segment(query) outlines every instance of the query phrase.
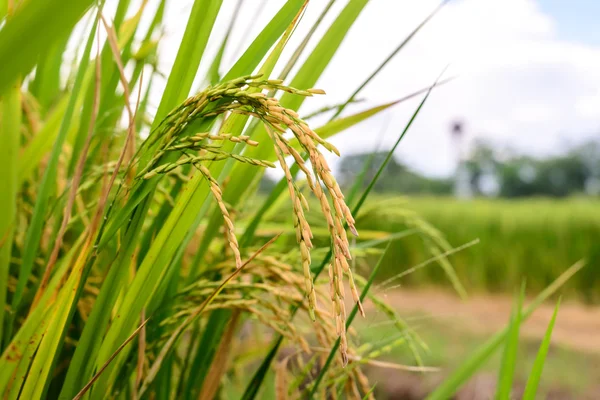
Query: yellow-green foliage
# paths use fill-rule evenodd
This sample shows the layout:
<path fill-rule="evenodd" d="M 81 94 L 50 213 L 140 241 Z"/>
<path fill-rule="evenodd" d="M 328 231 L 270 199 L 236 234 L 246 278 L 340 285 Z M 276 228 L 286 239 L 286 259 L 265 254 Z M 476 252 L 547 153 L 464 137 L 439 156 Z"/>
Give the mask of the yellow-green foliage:
<path fill-rule="evenodd" d="M 462 283 L 471 290 L 512 291 L 525 277 L 528 292 L 538 292 L 549 284 L 570 265 L 583 258 L 587 261 L 587 267 L 564 287 L 566 297 L 595 302 L 599 301 L 600 273 L 598 269 L 600 265 L 600 201 L 586 198 L 558 199 L 536 199 L 514 200 L 488 199 L 460 200 L 449 198 L 373 198 L 370 205 L 379 204 L 357 218 L 358 229 L 400 230 L 404 228 L 407 210 L 413 211 L 442 232 L 453 248 L 479 238 L 479 243 L 449 257 Z M 390 276 L 423 261 L 424 256 L 417 237 L 411 237 L 401 241 L 396 241 L 381 276 Z M 405 284 L 427 283 L 448 284 L 443 271 L 433 265 L 402 278 L 398 283 Z"/>
<path fill-rule="evenodd" d="M 329 6 L 289 56 L 283 51 L 301 20 L 309 0 L 288 0 L 270 11 L 277 12 L 230 64 L 221 63 L 228 36 L 220 37 L 213 28 L 222 22 L 222 0 L 194 0 L 185 17 L 185 30 L 171 69 L 157 64 L 166 6 L 180 7 L 174 0 L 132 2 L 77 0 L 0 1 L 0 151 L 3 167 L 0 174 L 0 395 L 8 399 L 216 398 L 221 387 L 239 386 L 244 399 L 269 398 L 263 388 L 281 344 L 299 349 L 278 364 L 275 378 L 277 398 L 306 398 L 306 388 L 321 399 L 342 391 L 344 398 L 373 398 L 370 385 L 361 368 L 381 353 L 375 349 L 365 354 L 349 327 L 380 265 L 365 279 L 350 272 L 356 259 L 364 261 L 374 246 L 401 236 L 371 231 L 377 240 L 369 242 L 368 221 L 378 221 L 368 213 L 391 212 L 399 225 L 410 225 L 404 234 L 418 232 L 428 254 L 434 255 L 459 294 L 464 290 L 443 254 L 452 248 L 438 231 L 404 208 L 366 207 L 360 241 L 347 240 L 346 229 L 355 234 L 354 220 L 370 190 L 343 196 L 319 148 L 338 153 L 325 139 L 390 107 L 403 99 L 337 118 L 321 126 L 310 127 L 301 119 L 303 100 L 325 91 L 313 88 L 369 0 L 348 0 L 325 30 L 317 30 Z M 278 161 L 287 176 L 256 209 L 248 208 L 264 170 Z M 379 298 L 374 305 L 393 321 L 398 332 L 393 345 L 407 345 L 416 364 L 423 345 Z M 346 82 L 354 93 L 337 111 L 336 117 L 424 24 L 420 24 L 369 77 Z M 286 368 L 287 360 L 300 367 L 303 355 L 310 353 L 321 369 L 317 378 L 305 388 L 299 388 L 309 370 Z M 281 198 L 289 219 L 273 227 L 269 219 Z M 351 284 L 349 294 L 356 303 L 346 319 L 343 278 Z M 431 92 L 432 85 L 397 140 L 397 146 Z M 255 23 L 249 16 L 235 14 L 230 24 Z M 307 212 L 307 187 L 320 206 Z M 217 41 L 222 51 L 211 59 L 208 44 Z M 323 270 L 332 263 L 330 291 Z M 203 65 L 211 65 L 209 77 L 199 73 Z M 291 241 L 277 240 L 288 229 Z M 566 278 L 548 290 L 544 298 L 557 289 Z M 338 346 L 341 362 L 332 363 Z M 278 64 L 284 68 L 280 75 L 272 74 Z"/>

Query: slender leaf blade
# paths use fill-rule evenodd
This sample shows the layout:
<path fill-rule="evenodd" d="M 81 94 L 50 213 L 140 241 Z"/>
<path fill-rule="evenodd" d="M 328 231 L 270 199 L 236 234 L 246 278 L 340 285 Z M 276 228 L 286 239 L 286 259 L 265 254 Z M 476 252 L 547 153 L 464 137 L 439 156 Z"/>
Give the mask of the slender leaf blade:
<path fill-rule="evenodd" d="M 546 358 L 551 342 L 551 338 L 557 315 L 560 304 L 560 298 L 557 302 L 554 312 L 548 326 L 543 340 L 541 344 L 532 368 L 532 370 L 527 382 L 523 396 L 523 400 L 535 400 L 537 391 L 543 370 Z"/>
<path fill-rule="evenodd" d="M 521 289 L 521 293 L 517 297 L 514 305 L 509 324 L 507 337 L 506 339 L 498 381 L 498 385 L 496 397 L 498 400 L 511 399 L 512 387 L 518 349 L 519 335 L 521 320 L 521 311 L 525 288 L 524 284 Z"/>
<path fill-rule="evenodd" d="M 57 2 L 53 0 L 29 0 L 17 9 L 15 13 L 0 31 L 0 60 L 11 60 L 3 63 L 2 72 L 0 76 L 0 94 L 4 93 L 19 77 L 28 73 L 35 64 L 40 54 L 45 54 L 52 45 L 66 36 L 83 15 L 89 6 L 93 4 L 94 0 L 66 0 L 62 2 Z M 44 34 L 40 35 L 40 26 L 44 26 Z"/>

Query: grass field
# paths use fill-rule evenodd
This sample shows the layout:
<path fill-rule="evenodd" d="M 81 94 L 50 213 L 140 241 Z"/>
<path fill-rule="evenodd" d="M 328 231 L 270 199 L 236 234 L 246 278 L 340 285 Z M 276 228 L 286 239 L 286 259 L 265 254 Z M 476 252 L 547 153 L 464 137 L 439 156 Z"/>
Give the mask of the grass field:
<path fill-rule="evenodd" d="M 481 199 L 464 201 L 448 198 L 410 198 L 374 197 L 365 212 L 359 216 L 358 223 L 362 229 L 371 230 L 400 231 L 410 227 L 415 213 L 440 231 L 453 248 L 478 239 L 479 243 L 449 256 L 459 278 L 469 291 L 512 291 L 524 278 L 529 292 L 539 292 L 568 267 L 583 257 L 588 265 L 563 288 L 562 293 L 570 298 L 597 303 L 600 299 L 600 217 L 600 200 L 577 198 L 562 200 L 542 199 L 508 200 Z M 390 277 L 424 261 L 428 257 L 418 233 L 395 242 L 387 257 L 380 278 Z M 443 271 L 434 263 L 402 278 L 397 283 L 406 285 L 447 284 Z"/>

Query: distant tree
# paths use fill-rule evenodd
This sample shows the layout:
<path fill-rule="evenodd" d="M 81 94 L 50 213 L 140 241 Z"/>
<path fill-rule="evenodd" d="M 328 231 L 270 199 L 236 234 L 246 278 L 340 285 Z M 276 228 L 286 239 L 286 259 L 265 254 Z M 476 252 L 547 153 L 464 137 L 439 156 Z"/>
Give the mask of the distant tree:
<path fill-rule="evenodd" d="M 373 190 L 382 193 L 425 194 L 431 194 L 446 195 L 452 193 L 452 181 L 448 179 L 441 179 L 429 178 L 414 172 L 394 158 L 392 158 L 374 186 Z M 385 160 L 387 152 L 378 152 L 376 153 L 366 153 L 344 156 L 341 161 L 340 168 L 340 182 L 342 186 L 349 187 L 353 185 L 367 166 L 361 186 L 365 187 L 371 182 L 380 166 Z"/>
<path fill-rule="evenodd" d="M 505 197 L 545 196 L 562 197 L 578 193 L 590 192 L 590 188 L 600 179 L 600 144 L 596 141 L 590 141 L 571 149 L 562 155 L 539 158 L 535 158 L 528 156 L 513 156 L 506 159 L 500 160 L 495 149 L 484 142 L 477 142 L 470 156 L 465 162 L 469 172 L 473 192 L 480 195 L 486 194 L 482 186 L 483 177 L 492 177 L 497 183 L 499 187 L 498 195 Z"/>
<path fill-rule="evenodd" d="M 500 163 L 497 159 L 496 153 L 493 147 L 484 141 L 476 141 L 474 148 L 469 158 L 462 163 L 468 172 L 471 188 L 471 192 L 475 195 L 484 195 L 488 194 L 484 185 L 484 180 L 488 177 L 492 176 L 497 178 L 497 173 Z"/>

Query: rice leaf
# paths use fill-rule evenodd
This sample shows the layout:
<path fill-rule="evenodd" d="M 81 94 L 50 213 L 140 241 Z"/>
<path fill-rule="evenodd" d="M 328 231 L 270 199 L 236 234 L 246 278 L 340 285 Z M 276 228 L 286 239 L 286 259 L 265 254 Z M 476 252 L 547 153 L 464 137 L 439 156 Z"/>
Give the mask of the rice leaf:
<path fill-rule="evenodd" d="M 47 114 L 43 125 L 37 133 L 21 150 L 22 152 L 18 160 L 18 167 L 19 187 L 35 173 L 39 168 L 40 163 L 43 158 L 52 148 L 58 134 L 68 106 L 70 98 L 67 95 L 59 100 L 55 106 Z M 78 125 L 77 113 L 74 113 L 74 125 Z"/>
<path fill-rule="evenodd" d="M 11 60 L 3 64 L 2 73 L 0 77 L 0 95 L 9 89 L 10 85 L 14 84 L 19 76 L 24 76 L 33 68 L 40 54 L 45 54 L 56 43 L 67 35 L 83 15 L 89 6 L 93 4 L 94 0 L 66 0 L 60 3 L 52 0 L 30 0 L 19 7 L 0 31 L 0 60 Z M 44 26 L 44 35 L 40 34 L 40 26 Z"/>
<path fill-rule="evenodd" d="M 222 0 L 206 1 L 195 0 L 193 5 L 187 26 L 179 48 L 178 53 L 159 104 L 152 127 L 153 130 L 164 118 L 171 109 L 182 102 L 189 94 L 190 90 L 209 38 L 217 15 L 222 4 Z"/>
<path fill-rule="evenodd" d="M 263 29 L 229 71 L 225 75 L 221 81 L 226 81 L 252 73 L 269 50 L 278 39 L 288 28 L 299 12 L 306 4 L 306 0 L 288 0 Z"/>
<path fill-rule="evenodd" d="M 499 373 L 498 384 L 496 398 L 499 400 L 510 400 L 511 396 L 513 379 L 518 351 L 520 325 L 521 323 L 521 311 L 525 290 L 525 286 L 523 283 L 520 294 L 516 296 L 516 300 L 512 311 L 503 353 L 501 367 Z"/>
<path fill-rule="evenodd" d="M 551 343 L 551 337 L 557 314 L 560 304 L 560 297 L 556 305 L 554 312 L 548 326 L 543 340 L 541 344 L 528 379 L 523 396 L 523 400 L 535 400 L 538 387 L 548 351 Z"/>
<path fill-rule="evenodd" d="M 21 92 L 19 81 L 13 87 L 6 91 L 4 95 L 0 100 L 0 145 L 0 157 L 5 166 L 0 173 L 0 222 L 0 350 L 5 348 L 4 341 L 8 342 L 11 332 L 7 332 L 5 339 L 4 335 L 6 302 L 8 295 L 8 284 L 13 235 L 17 221 L 18 168 L 17 170 L 21 124 Z"/>
<path fill-rule="evenodd" d="M 29 279 L 36 255 L 38 251 L 50 197 L 52 196 L 56 178 L 59 159 L 71 123 L 80 89 L 82 85 L 89 61 L 89 57 L 96 32 L 96 24 L 94 24 L 90 33 L 85 50 L 81 59 L 77 75 L 57 136 L 54 141 L 51 154 L 38 189 L 33 215 L 26 235 L 21 266 L 19 270 L 19 275 L 16 289 L 13 297 L 12 308 L 16 310 L 20 304 L 23 291 Z"/>
<path fill-rule="evenodd" d="M 60 264 L 51 281 L 46 292 L 40 302 L 41 306 L 36 307 L 30 312 L 17 332 L 13 336 L 9 346 L 7 346 L 0 358 L 0 363 L 3 367 L 0 376 L 0 393 L 5 393 L 10 381 L 11 386 L 10 390 L 16 386 L 17 394 L 19 389 L 24 381 L 31 360 L 42 338 L 41 334 L 47 325 L 48 317 L 51 313 L 55 304 L 55 291 L 59 284 L 63 282 L 69 266 L 74 256 L 79 249 L 83 241 L 81 237 L 74 243 L 72 247 L 62 259 Z"/>
<path fill-rule="evenodd" d="M 223 56 L 228 43 L 231 32 L 236 23 L 242 3 L 242 0 L 238 0 L 236 5 L 227 30 L 225 35 L 209 69 L 208 75 L 211 86 L 217 83 L 221 80 L 220 79 L 219 69 L 221 65 Z"/>
<path fill-rule="evenodd" d="M 67 43 L 66 37 L 54 43 L 48 53 L 40 58 L 39 62 L 37 63 L 35 77 L 30 86 L 30 90 L 44 111 L 49 110 L 56 98 L 60 93 L 60 69 L 62 62 L 64 53 Z"/>

